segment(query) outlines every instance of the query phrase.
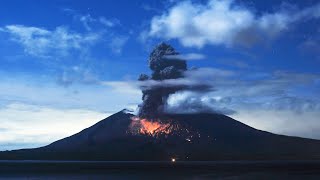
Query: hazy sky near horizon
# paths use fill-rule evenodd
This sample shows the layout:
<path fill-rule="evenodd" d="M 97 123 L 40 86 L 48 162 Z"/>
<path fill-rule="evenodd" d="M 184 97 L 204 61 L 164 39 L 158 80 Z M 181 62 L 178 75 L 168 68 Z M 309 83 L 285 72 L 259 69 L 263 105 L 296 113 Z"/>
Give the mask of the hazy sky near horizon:
<path fill-rule="evenodd" d="M 31 0 L 27 1 L 13 0 L 2 0 L 0 9 L 0 150 L 33 147 L 40 146 L 73 134 L 124 108 L 133 108 L 141 102 L 141 91 L 133 85 L 140 73 L 150 73 L 147 63 L 149 53 L 156 44 L 163 41 L 172 45 L 188 63 L 188 67 L 198 67 L 198 70 L 189 72 L 188 77 L 195 81 L 203 81 L 213 86 L 215 91 L 200 93 L 186 91 L 177 93 L 169 97 L 168 106 L 175 111 L 184 110 L 188 113 L 205 109 L 215 109 L 227 113 L 232 117 L 256 128 L 282 134 L 320 139 L 320 2 L 316 0 L 288 0 L 284 1 L 272 0 L 267 1 L 219 0 L 186 1 L 166 0 L 116 0 L 55 0 L 49 1 Z"/>

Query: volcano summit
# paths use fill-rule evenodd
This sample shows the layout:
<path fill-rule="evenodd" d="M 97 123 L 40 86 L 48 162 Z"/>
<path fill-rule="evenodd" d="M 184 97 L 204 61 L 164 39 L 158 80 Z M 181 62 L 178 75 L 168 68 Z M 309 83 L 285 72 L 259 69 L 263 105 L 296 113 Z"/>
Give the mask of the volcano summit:
<path fill-rule="evenodd" d="M 208 112 L 201 112 L 189 114 L 184 114 L 177 112 L 173 114 L 166 111 L 167 100 L 170 95 L 181 90 L 204 90 L 211 87 L 199 84 L 189 85 L 181 83 L 174 83 L 170 80 L 183 79 L 187 66 L 186 61 L 179 58 L 179 54 L 174 48 L 167 44 L 161 42 L 151 53 L 149 60 L 149 66 L 152 71 L 151 77 L 142 73 L 139 78 L 139 83 L 143 93 L 143 102 L 139 107 L 139 111 L 137 115 L 132 114 L 125 110 L 119 112 L 76 134 L 40 148 L 0 152 L 0 159 L 13 159 L 78 160 L 142 160 L 147 161 L 151 160 L 168 161 L 172 159 L 177 160 L 204 161 L 217 160 L 320 160 L 320 141 L 303 138 L 278 135 L 255 129 L 220 113 Z"/>

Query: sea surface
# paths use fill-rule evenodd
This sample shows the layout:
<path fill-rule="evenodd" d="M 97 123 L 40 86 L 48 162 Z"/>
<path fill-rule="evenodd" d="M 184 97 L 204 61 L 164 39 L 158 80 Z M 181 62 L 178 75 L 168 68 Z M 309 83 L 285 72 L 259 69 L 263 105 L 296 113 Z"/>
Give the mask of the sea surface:
<path fill-rule="evenodd" d="M 209 179 L 235 180 L 242 179 L 301 179 L 306 180 L 311 179 L 320 180 L 320 161 L 221 161 L 199 162 L 182 161 L 170 162 L 152 162 L 134 161 L 126 162 L 104 161 L 0 161 L 0 179 L 61 179 L 74 179 L 78 180 L 87 179 L 111 179 L 120 180 L 124 179 L 137 180 L 149 179 L 153 180 L 164 179 L 184 179 L 188 180 Z"/>

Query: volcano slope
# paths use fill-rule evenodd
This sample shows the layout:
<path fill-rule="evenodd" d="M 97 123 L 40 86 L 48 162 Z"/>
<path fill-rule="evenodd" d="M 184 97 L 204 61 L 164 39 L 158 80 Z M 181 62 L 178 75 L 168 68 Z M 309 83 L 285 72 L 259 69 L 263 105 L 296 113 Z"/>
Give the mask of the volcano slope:
<path fill-rule="evenodd" d="M 162 160 L 167 161 L 173 158 L 180 160 L 186 160 L 195 161 L 202 160 L 206 161 L 211 160 L 320 160 L 320 141 L 316 140 L 278 135 L 255 129 L 222 114 L 203 113 L 195 114 L 178 114 L 164 115 L 154 120 L 141 119 L 123 110 L 72 136 L 57 141 L 49 145 L 40 148 L 8 151 L 0 153 L 0 159 L 69 160 L 124 160 L 128 161 L 137 160 L 141 161 Z"/>

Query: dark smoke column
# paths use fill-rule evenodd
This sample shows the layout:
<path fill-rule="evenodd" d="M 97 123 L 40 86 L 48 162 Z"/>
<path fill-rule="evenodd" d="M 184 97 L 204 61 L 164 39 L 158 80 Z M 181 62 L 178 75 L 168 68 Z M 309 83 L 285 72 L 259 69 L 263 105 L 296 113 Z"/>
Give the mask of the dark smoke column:
<path fill-rule="evenodd" d="M 187 66 L 186 61 L 175 58 L 174 57 L 179 54 L 173 47 L 165 43 L 161 43 L 155 47 L 152 51 L 149 57 L 149 67 L 152 71 L 151 77 L 142 73 L 139 78 L 140 81 L 154 80 L 159 82 L 163 82 L 164 80 L 182 78 L 183 76 L 183 72 L 187 70 Z M 143 96 L 142 98 L 143 102 L 140 106 L 139 113 L 138 115 L 143 118 L 154 118 L 164 113 L 164 106 L 167 101 L 168 95 L 172 94 L 181 89 L 181 87 L 175 86 L 165 86 L 159 85 L 161 86 L 152 86 L 146 87 L 142 90 Z"/>

